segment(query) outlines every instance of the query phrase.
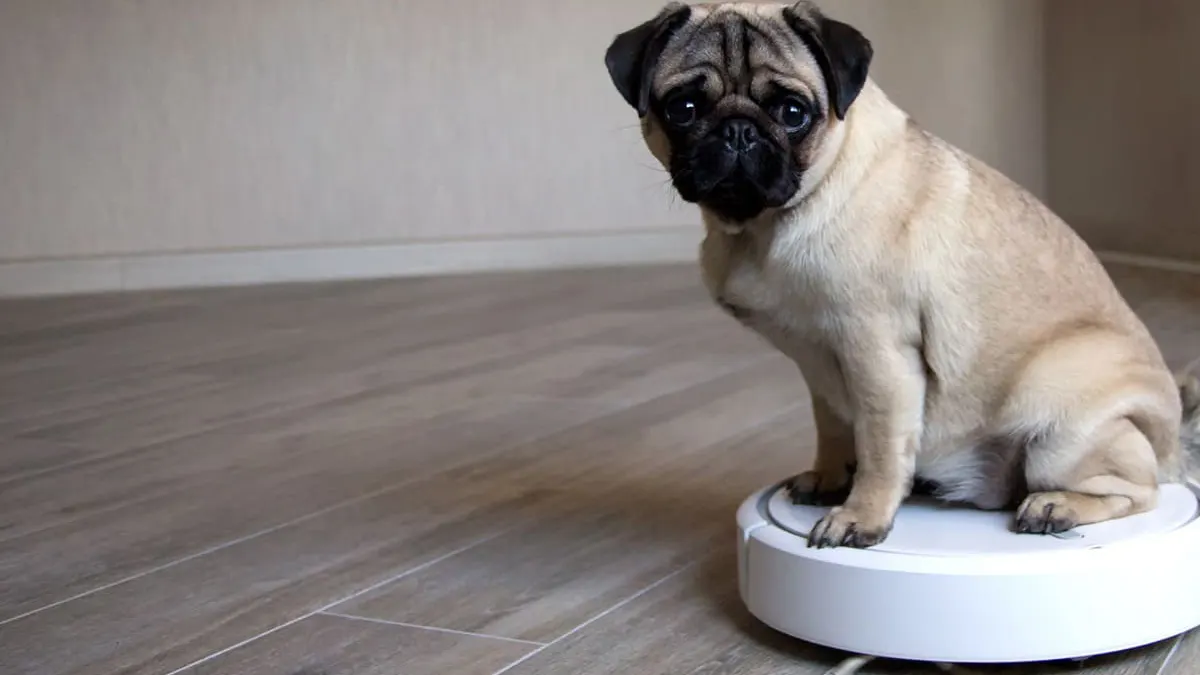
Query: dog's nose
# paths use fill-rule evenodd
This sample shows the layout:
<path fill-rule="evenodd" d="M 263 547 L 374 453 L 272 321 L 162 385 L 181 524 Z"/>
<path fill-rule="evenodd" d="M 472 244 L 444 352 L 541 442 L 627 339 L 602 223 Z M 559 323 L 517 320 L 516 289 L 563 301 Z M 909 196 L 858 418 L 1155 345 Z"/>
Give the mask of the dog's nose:
<path fill-rule="evenodd" d="M 744 152 L 754 147 L 759 141 L 758 129 L 755 123 L 747 119 L 734 118 L 724 121 L 722 132 L 726 145 L 732 150 L 739 152 Z"/>

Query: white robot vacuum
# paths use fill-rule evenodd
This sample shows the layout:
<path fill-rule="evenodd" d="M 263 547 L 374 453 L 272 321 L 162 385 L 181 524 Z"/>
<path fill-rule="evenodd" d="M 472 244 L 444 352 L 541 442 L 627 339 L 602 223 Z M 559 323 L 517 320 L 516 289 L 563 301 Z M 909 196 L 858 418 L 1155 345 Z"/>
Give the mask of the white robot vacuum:
<path fill-rule="evenodd" d="M 960 508 L 915 498 L 902 507 L 889 537 L 874 549 L 808 548 L 806 536 L 827 508 L 792 504 L 783 482 L 753 494 L 738 510 L 740 595 L 752 614 L 772 628 L 808 642 L 866 656 L 948 664 L 1016 663 L 1084 658 L 1153 644 L 1200 626 L 1200 489 L 1195 485 L 1163 485 L 1159 506 L 1153 511 L 1052 536 L 1012 533 L 1009 513 Z"/>

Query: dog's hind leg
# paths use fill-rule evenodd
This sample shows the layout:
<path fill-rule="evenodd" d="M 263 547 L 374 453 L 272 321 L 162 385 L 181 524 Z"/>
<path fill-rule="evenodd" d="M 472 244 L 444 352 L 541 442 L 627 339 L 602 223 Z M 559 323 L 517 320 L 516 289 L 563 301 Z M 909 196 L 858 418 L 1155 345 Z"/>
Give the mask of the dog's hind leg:
<path fill-rule="evenodd" d="M 1016 513 L 1017 531 L 1048 534 L 1148 511 L 1157 505 L 1159 481 L 1179 462 L 1180 399 L 1177 387 L 1165 367 L 1122 336 L 1102 330 L 1082 330 L 1045 345 L 1023 369 L 1003 409 L 1001 427 L 1016 437 L 1026 438 L 1024 465 L 1028 495 Z"/>
<path fill-rule="evenodd" d="M 1028 449 L 1025 462 L 1026 478 L 1030 493 L 1016 512 L 1015 529 L 1023 533 L 1055 534 L 1083 525 L 1110 520 L 1150 510 L 1156 505 L 1158 493 L 1158 468 L 1154 450 L 1147 438 L 1130 420 L 1121 418 L 1103 425 L 1089 438 L 1076 440 L 1073 448 L 1069 432 L 1049 435 Z"/>

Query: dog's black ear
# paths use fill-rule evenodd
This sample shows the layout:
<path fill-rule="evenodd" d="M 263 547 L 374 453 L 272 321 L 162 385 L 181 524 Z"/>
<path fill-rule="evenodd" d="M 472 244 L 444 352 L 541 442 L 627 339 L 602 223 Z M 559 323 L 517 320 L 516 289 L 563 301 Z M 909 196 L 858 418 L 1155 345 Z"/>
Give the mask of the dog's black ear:
<path fill-rule="evenodd" d="M 844 119 L 847 112 L 862 90 L 866 82 L 874 53 L 872 44 L 862 33 L 848 24 L 825 17 L 808 0 L 802 0 L 795 5 L 784 9 L 784 17 L 789 25 L 801 38 L 819 63 L 829 91 L 830 105 L 838 119 Z"/>
<path fill-rule="evenodd" d="M 690 17 L 691 8 L 684 4 L 671 2 L 654 18 L 616 36 L 607 50 L 605 60 L 612 81 L 625 100 L 637 110 L 639 116 L 645 116 L 649 110 L 650 94 L 650 79 L 659 57 L 670 38 Z"/>

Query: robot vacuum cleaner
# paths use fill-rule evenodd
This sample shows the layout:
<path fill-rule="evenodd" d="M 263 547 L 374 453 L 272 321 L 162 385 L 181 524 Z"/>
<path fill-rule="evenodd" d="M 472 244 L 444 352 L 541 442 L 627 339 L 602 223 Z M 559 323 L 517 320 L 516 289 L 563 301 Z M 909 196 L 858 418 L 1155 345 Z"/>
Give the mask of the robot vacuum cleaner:
<path fill-rule="evenodd" d="M 740 595 L 752 614 L 771 628 L 811 643 L 870 657 L 951 664 L 1013 663 L 1077 659 L 1135 648 L 1164 640 L 1200 626 L 1200 488 L 1196 485 L 1163 485 L 1159 506 L 1153 511 L 1052 536 L 1013 533 L 1010 513 L 952 507 L 930 500 L 912 499 L 901 508 L 889 537 L 874 549 L 808 548 L 806 538 L 813 524 L 828 511 L 825 507 L 793 505 L 782 482 L 753 494 L 738 510 Z"/>

